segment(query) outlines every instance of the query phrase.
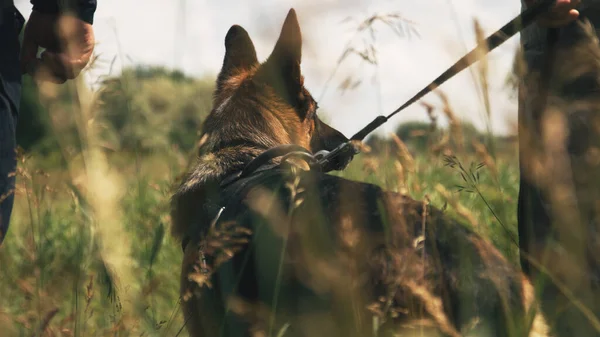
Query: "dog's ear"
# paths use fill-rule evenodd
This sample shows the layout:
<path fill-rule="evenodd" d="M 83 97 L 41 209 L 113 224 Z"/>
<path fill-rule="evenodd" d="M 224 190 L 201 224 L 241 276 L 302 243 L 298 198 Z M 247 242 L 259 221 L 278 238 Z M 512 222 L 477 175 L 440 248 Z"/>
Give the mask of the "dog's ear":
<path fill-rule="evenodd" d="M 265 64 L 274 67 L 284 68 L 299 67 L 301 62 L 302 39 L 301 32 L 297 17 L 294 9 L 291 9 L 288 14 L 285 20 L 278 40 L 272 53 Z"/>
<path fill-rule="evenodd" d="M 217 80 L 219 84 L 221 83 L 229 77 L 242 71 L 247 70 L 258 63 L 255 47 L 246 30 L 240 26 L 234 24 L 229 30 L 225 38 L 225 46 L 226 50 L 222 68 Z"/>
<path fill-rule="evenodd" d="M 302 37 L 300 28 L 296 14 L 294 9 L 291 9 L 288 14 L 285 20 L 278 40 L 271 54 L 258 72 L 259 78 L 266 81 L 278 89 L 287 89 L 280 92 L 293 95 L 298 93 L 302 87 L 301 70 L 300 66 L 301 62 Z M 293 101 L 294 97 L 285 97 Z"/>

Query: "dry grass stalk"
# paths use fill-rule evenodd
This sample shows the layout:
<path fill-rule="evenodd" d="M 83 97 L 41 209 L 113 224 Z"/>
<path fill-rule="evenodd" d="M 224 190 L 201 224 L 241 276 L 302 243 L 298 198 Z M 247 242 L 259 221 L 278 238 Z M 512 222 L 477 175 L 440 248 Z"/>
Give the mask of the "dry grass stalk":
<path fill-rule="evenodd" d="M 197 249 L 200 253 L 197 260 L 194 265 L 194 271 L 188 274 L 188 280 L 195 282 L 196 286 L 194 289 L 187 289 L 185 293 L 182 297 L 182 301 L 189 301 L 195 292 L 198 297 L 200 288 L 205 287 L 212 288 L 212 284 L 210 280 L 215 271 L 225 262 L 231 259 L 235 254 L 244 249 L 249 241 L 249 236 L 253 233 L 249 229 L 243 228 L 236 223 L 231 221 L 227 221 L 220 224 L 219 226 L 211 227 L 202 241 L 190 249 Z"/>
<path fill-rule="evenodd" d="M 438 327 L 446 334 L 453 337 L 460 337 L 461 335 L 452 324 L 446 315 L 445 316 L 443 305 L 441 299 L 434 295 L 424 286 L 418 284 L 413 280 L 407 279 L 402 281 L 402 285 L 410 290 L 412 294 L 421 299 L 427 312 L 431 315 L 436 322 Z"/>
<path fill-rule="evenodd" d="M 488 134 L 491 136 L 492 125 L 490 96 L 489 93 L 489 64 L 487 56 L 489 51 L 484 41 L 485 41 L 486 37 L 478 20 L 474 19 L 474 27 L 477 43 L 482 48 L 479 48 L 476 56 L 479 61 L 477 64 L 478 75 L 479 79 L 479 86 L 483 99 L 486 116 L 486 123 L 488 130 Z"/>
<path fill-rule="evenodd" d="M 412 191 L 416 193 L 420 193 L 422 189 L 417 175 L 415 174 L 416 170 L 416 162 L 411 154 L 408 149 L 405 143 L 395 134 L 391 134 L 391 137 L 395 144 L 396 145 L 399 159 L 398 162 L 401 166 L 402 170 L 402 176 L 405 186 L 408 187 L 408 174 L 412 174 Z M 396 170 L 400 169 L 396 165 Z"/>
<path fill-rule="evenodd" d="M 459 215 L 464 218 L 475 228 L 480 228 L 475 216 L 454 197 L 450 195 L 452 194 L 442 185 L 438 183 L 435 187 L 436 191 L 441 194 L 445 201 L 452 206 Z"/>
<path fill-rule="evenodd" d="M 268 224 L 272 227 L 276 234 L 283 238 L 288 235 L 290 222 L 281 202 L 275 194 L 261 188 L 257 188 L 251 191 L 247 199 L 248 205 L 251 209 L 267 219 Z M 287 186 L 291 191 L 292 194 L 296 195 L 302 193 L 304 190 L 299 190 L 298 184 L 297 180 Z"/>
<path fill-rule="evenodd" d="M 495 161 L 489 153 L 486 148 L 484 144 L 480 143 L 477 139 L 473 139 L 472 144 L 476 151 L 476 155 L 478 156 L 479 160 L 483 162 L 490 171 L 496 183 L 499 184 L 499 172 Z"/>
<path fill-rule="evenodd" d="M 430 121 L 430 132 L 432 132 L 436 130 L 438 125 L 438 117 L 435 113 L 435 108 L 432 104 L 427 102 L 421 101 L 420 103 L 426 110 L 427 115 Z"/>
<path fill-rule="evenodd" d="M 457 116 L 457 115 L 451 105 L 449 100 L 447 96 L 444 92 L 440 90 L 435 91 L 440 98 L 443 104 L 442 110 L 446 117 L 448 118 L 450 131 L 451 139 L 456 146 L 458 152 L 462 152 L 464 149 L 464 137 L 462 131 L 462 124 Z"/>
<path fill-rule="evenodd" d="M 555 223 L 564 224 L 572 223 L 578 226 L 555 226 L 562 244 L 567 248 L 576 266 L 583 266 L 587 265 L 585 247 L 583 243 L 587 241 L 587 232 L 583 227 L 583 223 L 577 205 L 577 195 L 570 164 L 569 155 L 566 148 L 567 133 L 565 116 L 559 111 L 546 110 L 546 116 L 543 120 L 543 140 L 546 151 L 545 165 L 546 171 L 549 175 L 547 184 L 542 187 L 547 191 L 552 208 L 552 215 Z M 569 276 L 567 280 L 572 289 L 584 287 L 582 281 L 587 277 L 583 275 L 578 279 L 573 273 L 568 272 Z"/>
<path fill-rule="evenodd" d="M 395 170 L 398 177 L 398 192 L 403 195 L 407 195 L 409 191 L 408 190 L 408 183 L 404 168 L 399 160 L 395 160 L 394 163 Z"/>
<path fill-rule="evenodd" d="M 84 73 L 75 80 L 66 84 L 77 99 L 68 113 L 61 105 L 58 96 L 58 86 L 48 82 L 39 82 L 40 99 L 48 108 L 53 131 L 59 144 L 59 148 L 65 159 L 71 180 L 92 208 L 93 215 L 92 232 L 97 240 L 101 257 L 112 279 L 115 283 L 126 312 L 135 312 L 137 285 L 136 265 L 131 255 L 131 247 L 128 234 L 124 227 L 122 214 L 121 200 L 124 190 L 122 177 L 119 172 L 112 170 L 105 153 L 99 130 L 100 124 L 96 122 L 93 106 L 96 99 L 96 93 L 92 92 L 84 82 Z M 75 120 L 76 129 L 81 145 L 81 151 L 75 150 L 62 135 L 67 133 L 61 129 L 70 122 L 64 122 L 65 118 Z"/>
<path fill-rule="evenodd" d="M 258 303 L 250 303 L 237 296 L 231 296 L 227 301 L 227 307 L 234 313 L 238 315 L 251 324 L 250 331 L 250 335 L 254 337 L 264 337 L 268 336 L 268 323 L 273 314 L 266 306 Z"/>
<path fill-rule="evenodd" d="M 600 332 L 600 318 L 597 313 L 596 313 L 583 303 L 581 296 L 577 296 L 577 289 L 573 289 L 564 283 L 563 276 L 561 275 L 557 275 L 552 269 L 553 266 L 549 265 L 547 261 L 543 262 L 531 256 L 526 255 L 525 258 L 534 266 L 540 270 L 543 275 L 547 276 L 550 280 L 557 288 L 569 301 L 569 305 L 572 305 L 580 311 L 589 322 L 596 332 Z M 548 330 L 544 322 L 534 322 L 535 331 L 543 331 Z M 557 254 L 552 261 L 559 261 L 563 258 Z M 541 320 L 544 317 L 540 317 Z"/>
<path fill-rule="evenodd" d="M 406 145 L 396 134 L 392 133 L 390 136 L 396 145 L 399 159 L 403 166 L 408 172 L 413 173 L 415 172 L 415 161 L 413 157 L 409 151 Z"/>
<path fill-rule="evenodd" d="M 364 142 L 356 140 L 351 140 L 350 142 L 362 153 L 368 154 L 366 153 L 371 153 L 372 150 L 371 147 L 364 143 Z"/>
<path fill-rule="evenodd" d="M 377 157 L 375 156 L 369 156 L 364 159 L 363 164 L 363 169 L 366 173 L 373 174 L 377 174 L 379 166 L 379 161 Z"/>
<path fill-rule="evenodd" d="M 42 320 L 38 329 L 38 331 L 39 335 L 34 333 L 32 336 L 33 337 L 39 336 L 43 336 L 44 333 L 48 327 L 48 326 L 50 322 L 55 316 L 59 311 L 59 308 L 53 308 L 53 309 L 46 313 L 43 320 Z"/>
<path fill-rule="evenodd" d="M 355 21 L 356 23 L 353 36 L 346 42 L 343 51 L 338 59 L 334 68 L 325 83 L 323 90 L 318 97 L 317 101 L 321 102 L 331 83 L 341 66 L 350 55 L 356 55 L 362 62 L 372 66 L 377 67 L 379 62 L 377 55 L 375 27 L 375 23 L 382 23 L 392 30 L 394 33 L 400 37 L 410 36 L 412 34 L 419 35 L 414 27 L 415 23 L 408 20 L 398 13 L 385 13 L 383 14 L 373 14 L 357 22 L 350 16 L 343 21 Z M 342 93 L 348 90 L 352 90 L 360 86 L 364 81 L 355 77 L 355 72 L 352 70 L 352 74 L 345 77 L 337 87 Z M 362 45 L 356 46 L 355 40 L 366 33 L 367 37 L 361 39 Z"/>
<path fill-rule="evenodd" d="M 94 211 L 96 227 L 96 232 L 101 239 L 100 244 L 102 257 L 118 286 L 127 312 L 134 312 L 134 306 L 137 290 L 132 285 L 137 284 L 135 270 L 136 266 L 131 255 L 131 246 L 127 232 L 124 227 L 120 204 L 124 190 L 122 178 L 119 173 L 111 170 L 106 156 L 100 145 L 101 141 L 92 108 L 96 96 L 83 82 L 83 78 L 79 77 L 75 87 L 80 103 L 80 115 L 81 123 L 78 129 L 80 136 L 86 145 L 83 149 L 83 157 L 86 164 L 87 190 L 86 196 Z"/>
<path fill-rule="evenodd" d="M 438 142 L 431 145 L 430 149 L 432 153 L 437 155 L 442 154 L 448 156 L 452 154 L 453 153 L 449 145 L 450 141 L 450 134 L 446 132 Z"/>

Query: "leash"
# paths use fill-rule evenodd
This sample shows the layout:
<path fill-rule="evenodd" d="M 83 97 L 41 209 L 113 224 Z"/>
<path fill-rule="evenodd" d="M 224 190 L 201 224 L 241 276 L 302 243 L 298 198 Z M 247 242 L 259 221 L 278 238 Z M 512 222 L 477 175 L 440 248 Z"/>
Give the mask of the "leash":
<path fill-rule="evenodd" d="M 534 22 L 540 15 L 546 12 L 555 4 L 556 0 L 543 0 L 528 8 L 480 43 L 472 50 L 460 59 L 415 95 L 387 116 L 380 115 L 351 137 L 350 141 L 339 146 L 330 152 L 320 151 L 317 155 L 323 171 L 326 172 L 337 169 L 333 163 L 339 162 L 341 158 L 350 158 L 357 154 L 358 150 L 353 144 L 353 142 L 360 142 L 368 135 L 398 113 L 414 103 L 477 61 L 478 61 L 478 56 L 482 56 L 482 52 L 488 53 Z"/>

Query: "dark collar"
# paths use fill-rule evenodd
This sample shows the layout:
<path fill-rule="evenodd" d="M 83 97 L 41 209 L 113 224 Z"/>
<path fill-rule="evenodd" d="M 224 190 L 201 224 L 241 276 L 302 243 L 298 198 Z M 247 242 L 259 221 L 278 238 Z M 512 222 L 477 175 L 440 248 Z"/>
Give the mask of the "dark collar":
<path fill-rule="evenodd" d="M 282 165 L 285 161 L 285 159 L 292 157 L 299 157 L 305 160 L 309 165 L 313 169 L 318 167 L 317 162 L 310 151 L 301 146 L 293 144 L 285 144 L 266 150 L 246 165 L 241 171 L 235 172 L 227 177 L 221 182 L 220 186 L 222 189 L 236 181 L 247 177 L 253 174 L 274 168 Z M 280 161 L 274 163 L 274 160 L 281 157 Z"/>
<path fill-rule="evenodd" d="M 303 159 L 309 166 L 311 170 L 315 169 L 320 171 L 320 166 L 318 161 L 310 151 L 301 146 L 292 144 L 282 145 L 266 150 L 248 163 L 241 171 L 237 171 L 225 177 L 220 184 L 218 196 L 213 199 L 206 200 L 203 206 L 209 215 L 211 222 L 211 227 L 215 226 L 218 222 L 226 208 L 230 205 L 239 203 L 243 198 L 248 189 L 260 183 L 261 179 L 268 179 L 272 174 L 275 175 L 290 169 L 286 159 L 293 157 Z M 185 248 L 192 238 L 203 234 L 197 233 L 188 233 L 182 240 L 182 250 L 186 251 Z"/>

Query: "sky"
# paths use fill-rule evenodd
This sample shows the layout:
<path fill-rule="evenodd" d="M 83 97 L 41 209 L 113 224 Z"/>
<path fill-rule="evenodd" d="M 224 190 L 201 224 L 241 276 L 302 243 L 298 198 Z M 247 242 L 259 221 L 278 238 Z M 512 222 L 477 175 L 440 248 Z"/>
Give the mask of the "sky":
<path fill-rule="evenodd" d="M 318 101 L 325 120 L 349 137 L 378 115 L 390 113 L 439 75 L 475 45 L 474 19 L 479 20 L 485 35 L 489 35 L 517 15 L 521 9 L 519 0 L 430 0 L 426 1 L 390 0 L 218 0 L 98 0 L 98 8 L 93 22 L 97 44 L 96 51 L 102 61 L 89 80 L 93 81 L 98 76 L 117 75 L 123 67 L 138 65 L 159 65 L 180 70 L 193 77 L 215 76 L 221 68 L 224 51 L 224 36 L 232 24 L 239 24 L 247 30 L 255 45 L 260 60 L 266 59 L 272 50 L 289 9 L 295 7 L 303 34 L 303 52 L 302 67 L 306 87 Z M 488 55 L 492 126 L 496 134 L 512 133 L 517 109 L 504 82 L 511 67 L 519 39 L 517 35 Z M 441 86 L 457 114 L 480 128 L 485 128 L 483 103 L 471 67 Z M 356 32 L 359 22 L 376 14 L 396 14 L 404 20 L 403 27 L 412 27 L 418 34 L 398 34 L 383 23 L 374 24 L 374 34 Z M 377 65 L 367 64 L 354 54 L 344 59 L 332 80 L 327 82 L 347 45 L 360 49 L 373 37 L 377 52 Z M 400 122 L 411 120 L 427 120 L 427 114 L 421 105 L 415 104 L 396 116 L 376 132 L 380 134 L 391 133 Z M 339 86 L 348 76 L 361 81 L 356 88 L 346 91 L 339 90 Z M 28 0 L 16 0 L 16 5 L 26 18 L 32 9 Z M 428 94 L 422 100 L 440 107 L 438 95 Z"/>

